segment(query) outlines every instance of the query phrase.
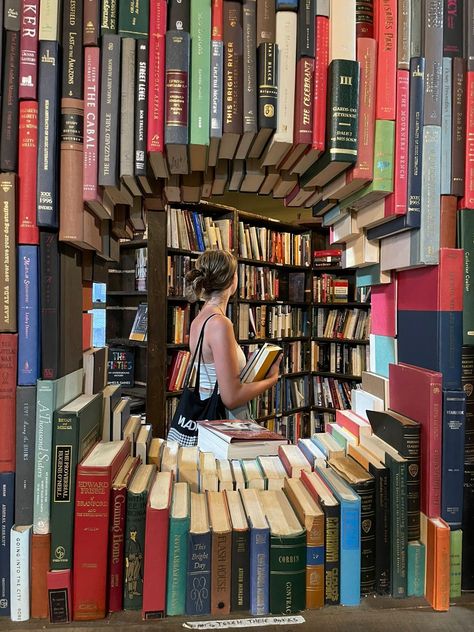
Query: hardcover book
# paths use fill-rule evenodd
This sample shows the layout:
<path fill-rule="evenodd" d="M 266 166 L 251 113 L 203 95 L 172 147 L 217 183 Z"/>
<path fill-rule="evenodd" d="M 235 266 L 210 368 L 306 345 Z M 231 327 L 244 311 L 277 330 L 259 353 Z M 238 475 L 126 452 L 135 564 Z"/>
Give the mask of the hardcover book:
<path fill-rule="evenodd" d="M 18 246 L 18 253 L 18 386 L 35 385 L 39 376 L 40 360 L 39 294 L 38 290 L 39 280 L 39 250 L 37 246 Z"/>
<path fill-rule="evenodd" d="M 234 491 L 227 489 L 225 492 L 232 528 L 231 579 L 230 583 L 231 589 L 231 611 L 249 611 L 250 607 L 250 530 L 241 497 L 238 490 Z"/>
<path fill-rule="evenodd" d="M 86 19 L 85 11 L 83 11 L 83 2 L 77 2 L 74 0 L 65 0 L 62 12 L 62 40 L 65 44 L 62 67 L 62 83 L 61 94 L 62 98 L 82 99 L 83 95 L 83 56 L 82 52 L 83 46 L 83 14 Z M 85 7 L 91 6 L 91 0 L 84 1 Z M 92 43 L 88 41 L 88 46 Z"/>
<path fill-rule="evenodd" d="M 19 106 L 18 97 L 19 61 L 20 31 L 6 31 L 5 38 L 5 57 L 2 96 L 1 131 L 2 142 L 0 150 L 0 169 L 3 171 L 16 172 L 18 167 L 18 108 Z"/>
<path fill-rule="evenodd" d="M 166 588 L 166 614 L 169 616 L 185 614 L 186 590 L 186 578 L 187 570 L 185 561 L 188 553 L 188 537 L 190 525 L 190 495 L 188 483 L 183 482 L 173 484 L 173 493 L 170 510 L 168 564 Z"/>
<path fill-rule="evenodd" d="M 30 575 L 31 553 L 31 541 L 32 527 L 31 524 L 26 526 L 14 525 L 10 533 L 10 574 L 11 602 L 10 604 L 12 621 L 27 621 L 30 617 L 30 600 L 31 586 Z"/>
<path fill-rule="evenodd" d="M 31 101 L 21 101 L 20 106 L 18 176 L 18 243 L 38 245 L 39 237 L 36 214 L 36 169 L 38 158 L 38 103 Z"/>
<path fill-rule="evenodd" d="M 149 3 L 144 0 L 138 0 L 132 3 L 121 1 L 119 3 L 118 32 L 121 37 L 132 37 L 136 39 L 147 38 L 149 30 Z"/>
<path fill-rule="evenodd" d="M 36 386 L 18 386 L 16 390 L 16 463 L 15 470 L 16 474 L 15 481 L 15 522 L 19 525 L 31 525 L 33 521 L 33 498 L 36 418 Z"/>
<path fill-rule="evenodd" d="M 210 614 L 211 610 L 211 535 L 207 500 L 205 495 L 191 492 L 190 530 L 189 528 L 186 586 L 186 603 L 185 610 L 187 615 L 202 614 Z"/>
<path fill-rule="evenodd" d="M 60 302 L 60 291 L 58 237 L 57 233 L 44 230 L 40 230 L 40 243 L 39 250 L 40 264 L 39 279 L 41 315 L 41 377 L 45 380 L 53 380 L 58 378 L 59 372 L 59 324 Z"/>
<path fill-rule="evenodd" d="M 464 445 L 465 423 L 466 395 L 463 390 L 443 390 L 443 417 L 442 448 L 441 501 L 441 518 L 453 529 L 460 528 L 462 523 L 463 502 L 464 466 Z"/>
<path fill-rule="evenodd" d="M 36 580 L 31 583 L 31 617 L 35 619 L 46 619 L 48 616 L 48 600 L 47 577 L 49 568 L 50 554 L 50 534 L 32 534 L 31 575 Z"/>
<path fill-rule="evenodd" d="M 474 253 L 474 214 L 471 209 L 460 209 L 457 213 L 457 224 L 458 228 L 457 233 L 457 246 L 462 249 L 464 254 L 463 277 L 462 317 L 463 345 L 474 345 L 474 327 L 472 321 L 474 314 L 474 289 L 471 284 L 470 279 L 471 278 Z"/>
<path fill-rule="evenodd" d="M 0 471 L 0 507 L 2 519 L 0 525 L 0 616 L 10 617 L 11 611 L 10 568 L 10 555 L 11 551 L 10 546 L 10 533 L 14 523 L 14 509 L 15 475 L 13 471 L 8 472 Z"/>
<path fill-rule="evenodd" d="M 120 70 L 120 62 L 121 40 L 119 35 L 109 34 L 103 36 L 101 64 L 102 71 L 101 80 L 100 116 L 99 158 L 98 162 L 99 168 L 98 182 L 99 186 L 114 187 L 118 185 L 118 163 L 119 159 L 118 144 L 119 112 Z"/>
<path fill-rule="evenodd" d="M 206 494 L 208 505 L 211 534 L 211 614 L 215 615 L 220 613 L 229 614 L 231 609 L 231 581 L 232 569 L 231 565 L 232 545 L 232 526 L 225 491 L 208 491 Z"/>
<path fill-rule="evenodd" d="M 71 569 L 63 570 L 48 571 L 47 576 L 48 600 L 49 619 L 51 623 L 70 623 L 72 619 L 72 573 Z"/>
<path fill-rule="evenodd" d="M 17 224 L 16 215 L 17 177 L 12 173 L 1 173 L 0 178 L 0 203 L 3 210 L 0 221 L 0 230 L 3 237 L 2 242 L 3 262 L 0 268 L 0 289 L 1 301 L 0 332 L 17 332 L 17 297 L 16 258 L 16 228 Z"/>

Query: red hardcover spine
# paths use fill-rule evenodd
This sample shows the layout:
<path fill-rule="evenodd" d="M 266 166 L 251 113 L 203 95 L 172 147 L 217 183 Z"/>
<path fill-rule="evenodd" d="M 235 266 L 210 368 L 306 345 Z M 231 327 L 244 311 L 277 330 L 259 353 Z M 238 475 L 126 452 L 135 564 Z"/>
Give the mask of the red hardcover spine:
<path fill-rule="evenodd" d="M 144 570 L 143 599 L 142 614 L 143 618 L 155 618 L 165 613 L 166 596 L 167 562 L 169 529 L 169 509 L 156 510 L 148 506 L 146 517 Z"/>
<path fill-rule="evenodd" d="M 100 49 L 97 47 L 85 47 L 84 52 L 84 132 L 83 155 L 83 201 L 93 201 L 97 199 L 98 195 L 98 168 L 97 164 L 98 146 L 99 120 L 99 91 L 100 83 L 99 79 L 100 69 Z"/>
<path fill-rule="evenodd" d="M 93 620 L 106 617 L 106 595 L 108 546 L 109 536 L 110 492 L 112 480 L 130 450 L 129 441 L 124 441 L 121 451 L 117 453 L 112 464 L 106 467 L 86 467 L 79 465 L 77 469 L 75 509 L 74 536 L 73 602 L 73 620 Z"/>
<path fill-rule="evenodd" d="M 316 16 L 316 51 L 314 77 L 313 112 L 312 148 L 319 151 L 323 151 L 325 146 L 327 94 L 327 79 L 329 59 L 329 18 L 322 16 Z"/>
<path fill-rule="evenodd" d="M 223 41 L 223 0 L 212 0 L 211 27 L 212 28 L 211 35 L 211 39 L 215 41 Z"/>
<path fill-rule="evenodd" d="M 302 57 L 297 61 L 296 74 L 296 80 L 294 130 L 294 144 L 306 144 L 311 145 L 312 141 L 313 119 L 313 92 L 315 59 L 307 57 Z"/>
<path fill-rule="evenodd" d="M 0 472 L 15 471 L 15 433 L 16 399 L 17 363 L 17 358 L 18 338 L 16 334 L 0 334 L 0 415 L 2 430 L 2 438 L 0 442 Z"/>
<path fill-rule="evenodd" d="M 167 25 L 167 5 L 166 0 L 158 0 L 150 4 L 150 29 L 149 52 L 149 75 L 148 108 L 147 147 L 149 152 L 164 153 L 164 112 L 165 90 L 165 62 L 166 42 L 165 38 Z"/>
<path fill-rule="evenodd" d="M 395 162 L 396 166 L 393 199 L 394 209 L 393 207 L 393 214 L 398 215 L 406 214 L 407 204 L 408 165 L 409 101 L 409 71 L 405 70 L 397 70 L 397 106 L 396 129 Z"/>
<path fill-rule="evenodd" d="M 474 71 L 467 73 L 466 106 L 466 144 L 465 175 L 464 208 L 474 208 Z"/>
<path fill-rule="evenodd" d="M 18 94 L 20 100 L 27 99 L 35 100 L 37 97 L 37 71 L 38 39 L 38 26 L 39 0 L 23 0 L 21 12 L 20 58 L 19 75 L 19 90 Z"/>
<path fill-rule="evenodd" d="M 397 0 L 380 0 L 377 6 L 377 19 L 376 23 L 378 46 L 377 79 L 376 104 L 376 118 L 386 120 L 395 120 L 396 108 L 397 54 Z"/>
<path fill-rule="evenodd" d="M 24 101 L 20 103 L 19 116 L 19 145 L 18 168 L 19 190 L 18 233 L 18 243 L 23 244 L 39 244 L 39 233 L 36 221 L 36 192 L 38 137 L 38 103 L 33 101 Z"/>
<path fill-rule="evenodd" d="M 47 576 L 48 602 L 49 618 L 51 623 L 67 623 L 71 622 L 72 606 L 71 568 L 66 570 L 48 571 Z"/>
<path fill-rule="evenodd" d="M 361 179 L 369 181 L 373 179 L 374 145 L 375 115 L 375 104 L 377 47 L 376 40 L 369 38 L 357 38 L 357 59 L 360 64 L 360 92 L 359 101 L 360 105 L 359 116 L 358 137 L 359 141 L 357 162 L 348 175 L 348 181 Z"/>
<path fill-rule="evenodd" d="M 124 558 L 124 537 L 126 506 L 126 496 L 127 490 L 125 486 L 120 488 L 113 488 L 111 494 L 111 513 L 110 528 L 109 551 L 108 600 L 108 608 L 110 612 L 115 612 L 123 610 L 123 580 Z"/>

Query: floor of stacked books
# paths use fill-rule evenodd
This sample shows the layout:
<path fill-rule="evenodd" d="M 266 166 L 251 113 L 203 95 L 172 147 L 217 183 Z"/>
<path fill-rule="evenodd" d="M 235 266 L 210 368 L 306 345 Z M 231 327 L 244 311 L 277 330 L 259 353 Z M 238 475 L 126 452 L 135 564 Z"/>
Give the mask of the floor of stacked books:
<path fill-rule="evenodd" d="M 467 632 L 474 629 L 474 593 L 464 593 L 462 597 L 451 603 L 449 611 L 442 614 L 433 611 L 427 602 L 421 598 L 410 598 L 396 601 L 390 597 L 377 597 L 369 596 L 362 599 L 359 607 L 332 606 L 317 610 L 307 610 L 300 613 L 303 620 L 301 624 L 271 625 L 265 622 L 266 629 L 279 631 L 292 629 L 301 632 L 313 632 L 317 628 L 318 632 L 346 632 L 350 628 L 355 632 L 361 631 L 368 632 L 412 630 L 416 632 L 428 629 L 432 632 Z M 0 630 L 20 630 L 53 629 L 57 632 L 74 632 L 78 630 L 98 630 L 113 626 L 114 632 L 130 632 L 149 629 L 153 626 L 171 632 L 184 629 L 186 623 L 198 624 L 205 621 L 212 621 L 214 630 L 222 626 L 213 622 L 221 621 L 226 623 L 221 627 L 230 627 L 229 622 L 234 619 L 249 619 L 249 628 L 251 619 L 247 613 L 237 613 L 218 619 L 209 615 L 198 617 L 167 617 L 158 621 L 143 621 L 139 611 L 122 611 L 110 614 L 106 619 L 87 622 L 74 622 L 65 625 L 51 624 L 46 620 L 30 620 L 26 622 L 13 624 L 9 619 L 0 619 Z M 271 619 L 271 615 L 262 619 Z M 198 629 L 207 629 L 201 625 Z M 291 621 L 296 616 L 292 614 Z M 242 623 L 239 628 L 244 627 Z"/>

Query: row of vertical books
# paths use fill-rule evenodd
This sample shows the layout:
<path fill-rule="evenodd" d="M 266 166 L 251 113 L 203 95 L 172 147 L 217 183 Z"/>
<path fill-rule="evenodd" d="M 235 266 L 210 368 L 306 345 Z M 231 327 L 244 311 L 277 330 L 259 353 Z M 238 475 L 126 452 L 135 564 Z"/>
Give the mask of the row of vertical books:
<path fill-rule="evenodd" d="M 242 258 L 247 258 L 259 261 L 266 261 L 286 265 L 309 266 L 311 258 L 311 238 L 309 233 L 295 234 L 277 230 L 272 230 L 266 227 L 250 226 L 239 220 L 239 253 Z"/>
<path fill-rule="evenodd" d="M 369 336 L 370 328 L 370 310 L 357 308 L 345 309 L 315 308 L 313 318 L 313 335 L 317 337 L 367 341 Z"/>

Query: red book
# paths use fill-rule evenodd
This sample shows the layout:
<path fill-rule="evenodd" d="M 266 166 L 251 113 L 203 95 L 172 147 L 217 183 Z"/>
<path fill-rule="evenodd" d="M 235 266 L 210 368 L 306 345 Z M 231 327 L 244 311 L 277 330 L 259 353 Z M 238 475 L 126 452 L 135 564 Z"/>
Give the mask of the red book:
<path fill-rule="evenodd" d="M 92 313 L 83 313 L 83 317 L 82 338 L 82 346 L 84 352 L 92 347 Z"/>
<path fill-rule="evenodd" d="M 377 335 L 393 337 L 393 339 L 396 335 L 397 303 L 397 280 L 396 273 L 394 272 L 390 283 L 372 286 L 371 295 L 371 302 L 370 333 Z"/>
<path fill-rule="evenodd" d="M 211 39 L 215 41 L 223 41 L 223 0 L 212 0 L 212 9 L 211 25 L 212 29 L 211 34 Z"/>
<path fill-rule="evenodd" d="M 397 65 L 397 0 L 378 0 L 376 14 L 376 27 L 378 47 L 377 78 L 376 103 L 376 119 L 395 120 L 396 113 Z"/>
<path fill-rule="evenodd" d="M 179 371 L 180 364 L 181 364 L 184 353 L 183 351 L 178 351 L 174 356 L 171 362 L 170 366 L 168 370 L 168 383 L 167 388 L 169 392 L 176 390 L 176 383 Z"/>
<path fill-rule="evenodd" d="M 38 135 L 38 103 L 33 101 L 22 101 L 19 108 L 19 140 L 18 173 L 19 184 L 18 239 L 19 244 L 39 244 L 39 233 L 36 221 L 36 194 Z"/>
<path fill-rule="evenodd" d="M 0 334 L 0 414 L 2 433 L 0 444 L 0 472 L 15 471 L 15 434 L 16 400 L 17 362 L 17 356 L 18 338 L 16 334 Z"/>
<path fill-rule="evenodd" d="M 466 106 L 466 142 L 465 177 L 464 208 L 474 208 L 474 71 L 467 73 Z"/>
<path fill-rule="evenodd" d="M 38 44 L 38 30 L 39 0 L 23 0 L 21 12 L 20 58 L 19 73 L 19 90 L 18 95 L 20 100 L 27 99 L 35 100 L 37 97 L 37 66 Z"/>
<path fill-rule="evenodd" d="M 68 623 L 71 621 L 72 605 L 72 594 L 71 569 L 64 570 L 48 571 L 47 576 L 48 601 L 49 619 L 51 623 Z"/>
<path fill-rule="evenodd" d="M 98 148 L 99 123 L 100 49 L 97 47 L 84 47 L 84 132 L 83 155 L 83 197 L 84 201 L 97 201 L 99 196 L 98 185 L 98 168 L 97 164 Z"/>
<path fill-rule="evenodd" d="M 108 588 L 108 610 L 112 612 L 121 611 L 123 607 L 124 540 L 127 488 L 140 462 L 139 457 L 127 457 L 112 484 L 110 505 L 111 509 L 110 514 L 109 543 Z"/>
<path fill-rule="evenodd" d="M 112 482 L 130 451 L 129 440 L 97 444 L 77 468 L 74 533 L 73 608 L 73 620 L 92 620 L 104 618 L 106 613 L 106 592 L 110 502 L 110 494 Z"/>
<path fill-rule="evenodd" d="M 149 79 L 148 102 L 148 120 L 147 143 L 148 152 L 157 152 L 162 154 L 164 150 L 164 110 L 165 88 L 165 39 L 167 24 L 167 0 L 158 0 L 150 3 L 150 29 L 149 52 Z"/>
<path fill-rule="evenodd" d="M 329 18 L 322 16 L 316 16 L 316 50 L 314 80 L 313 125 L 312 144 L 312 148 L 321 152 L 325 149 L 326 119 L 327 93 L 327 79 L 329 60 Z"/>
<path fill-rule="evenodd" d="M 429 517 L 436 517 L 440 515 L 441 502 L 441 449 L 442 427 L 442 377 L 441 373 L 404 364 L 389 364 L 389 393 L 391 409 L 420 423 L 421 427 L 421 452 L 420 465 L 421 469 L 420 510 Z"/>
<path fill-rule="evenodd" d="M 457 210 L 457 197 L 444 195 L 441 198 L 440 230 L 440 248 L 456 248 L 456 232 Z"/>
<path fill-rule="evenodd" d="M 148 497 L 146 516 L 144 571 L 143 598 L 142 615 L 144 619 L 160 617 L 164 615 L 166 602 L 167 565 L 169 526 L 169 518 L 172 489 L 172 472 L 158 472 Z"/>

